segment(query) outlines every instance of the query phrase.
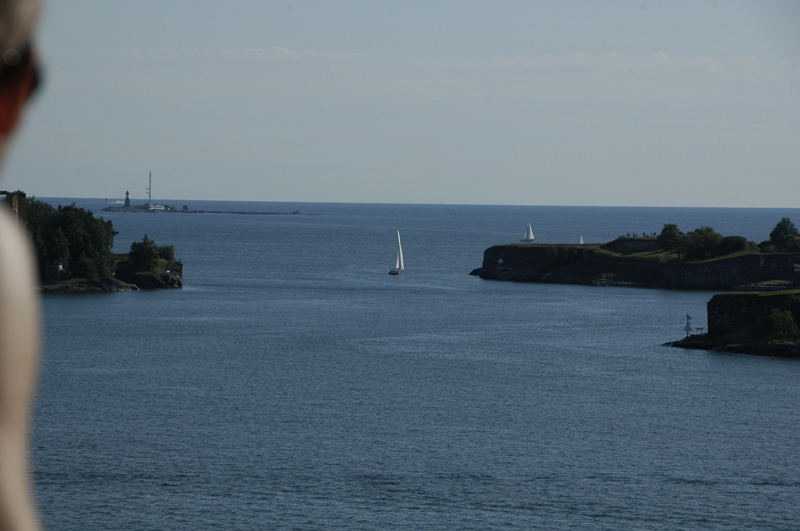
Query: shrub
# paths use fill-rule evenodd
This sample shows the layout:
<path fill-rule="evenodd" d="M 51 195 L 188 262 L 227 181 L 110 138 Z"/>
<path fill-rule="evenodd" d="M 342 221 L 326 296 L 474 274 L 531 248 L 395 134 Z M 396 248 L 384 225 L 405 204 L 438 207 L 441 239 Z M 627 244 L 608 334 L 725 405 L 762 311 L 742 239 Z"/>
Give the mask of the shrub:
<path fill-rule="evenodd" d="M 775 309 L 770 314 L 768 320 L 768 328 L 770 335 L 777 337 L 784 337 L 794 335 L 798 332 L 797 326 L 791 311 Z"/>
<path fill-rule="evenodd" d="M 722 256 L 738 252 L 744 251 L 748 249 L 748 242 L 744 237 L 738 236 L 726 236 L 721 239 L 717 248 L 717 255 Z"/>
<path fill-rule="evenodd" d="M 719 245 L 722 239 L 721 235 L 709 227 L 701 227 L 686 234 L 682 242 L 685 250 L 685 258 L 688 260 L 695 260 L 712 258 L 717 255 Z"/>
<path fill-rule="evenodd" d="M 175 261 L 175 254 L 173 245 L 162 245 L 157 247 L 158 258 L 166 260 L 169 262 Z"/>

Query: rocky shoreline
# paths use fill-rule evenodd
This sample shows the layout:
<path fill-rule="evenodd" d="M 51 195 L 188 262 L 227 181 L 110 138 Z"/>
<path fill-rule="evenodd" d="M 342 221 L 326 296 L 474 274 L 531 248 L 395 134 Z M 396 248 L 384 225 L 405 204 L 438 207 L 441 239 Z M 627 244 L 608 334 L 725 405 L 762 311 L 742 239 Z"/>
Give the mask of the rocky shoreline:
<path fill-rule="evenodd" d="M 44 293 L 87 292 L 107 292 L 130 291 L 136 291 L 140 288 L 134 284 L 125 283 L 113 277 L 103 277 L 96 280 L 83 282 L 69 283 L 45 283 L 40 286 L 40 290 Z"/>
<path fill-rule="evenodd" d="M 91 281 L 70 283 L 46 283 L 41 285 L 41 291 L 45 293 L 84 292 L 107 292 L 136 291 L 142 289 L 158 289 L 181 288 L 183 278 L 182 274 L 183 264 L 179 261 L 174 261 L 166 264 L 159 273 L 139 273 L 109 277 L 105 277 Z"/>
<path fill-rule="evenodd" d="M 800 358 L 800 345 L 797 341 L 783 340 L 756 339 L 746 332 L 741 332 L 715 336 L 704 334 L 691 335 L 678 341 L 666 342 L 664 346 L 732 353 L 788 358 Z"/>
<path fill-rule="evenodd" d="M 707 302 L 708 333 L 691 335 L 677 341 L 667 342 L 665 346 L 725 352 L 789 358 L 800 358 L 800 334 L 795 323 L 800 313 L 800 290 L 783 292 L 743 292 L 723 293 L 715 295 Z"/>

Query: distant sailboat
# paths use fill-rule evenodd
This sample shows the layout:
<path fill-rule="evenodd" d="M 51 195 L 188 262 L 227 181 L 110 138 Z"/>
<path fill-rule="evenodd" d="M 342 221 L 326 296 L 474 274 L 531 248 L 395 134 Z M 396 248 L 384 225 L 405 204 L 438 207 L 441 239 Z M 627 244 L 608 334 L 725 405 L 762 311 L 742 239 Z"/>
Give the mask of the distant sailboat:
<path fill-rule="evenodd" d="M 404 270 L 404 266 L 400 235 L 398 229 L 397 234 L 396 264 L 394 268 L 387 271 L 391 275 L 398 275 Z"/>
<path fill-rule="evenodd" d="M 534 236 L 532 230 L 532 228 L 530 222 L 528 222 L 526 230 L 524 237 L 519 241 L 524 242 L 533 242 L 534 240 Z"/>
<path fill-rule="evenodd" d="M 584 243 L 583 235 L 581 233 L 580 238 L 580 245 L 583 245 Z"/>

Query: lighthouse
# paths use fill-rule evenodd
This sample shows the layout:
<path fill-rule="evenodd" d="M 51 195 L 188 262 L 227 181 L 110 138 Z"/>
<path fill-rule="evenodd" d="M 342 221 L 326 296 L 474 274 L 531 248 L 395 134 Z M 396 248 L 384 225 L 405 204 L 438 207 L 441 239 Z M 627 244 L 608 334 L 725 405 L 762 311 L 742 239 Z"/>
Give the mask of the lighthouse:
<path fill-rule="evenodd" d="M 126 194 L 124 204 L 125 207 L 131 207 L 129 195 L 129 191 L 126 191 Z"/>

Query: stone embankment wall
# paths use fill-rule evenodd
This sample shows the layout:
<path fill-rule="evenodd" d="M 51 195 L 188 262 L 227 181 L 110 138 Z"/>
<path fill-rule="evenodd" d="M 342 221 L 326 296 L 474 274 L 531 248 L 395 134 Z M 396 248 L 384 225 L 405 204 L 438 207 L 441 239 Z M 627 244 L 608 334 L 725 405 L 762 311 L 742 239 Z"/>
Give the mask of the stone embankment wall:
<path fill-rule="evenodd" d="M 800 253 L 788 254 L 750 254 L 696 263 L 677 262 L 667 263 L 636 256 L 629 256 L 610 252 L 607 244 L 602 247 L 595 245 L 512 245 L 493 246 L 485 251 L 482 267 L 471 272 L 485 279 L 576 284 L 603 284 L 678 289 L 723 290 L 733 289 L 738 286 L 772 280 L 787 280 L 795 283 L 800 282 L 800 271 L 795 271 L 795 264 L 800 264 Z M 625 246 L 637 244 L 636 239 L 618 243 Z M 653 245 L 653 240 L 639 240 L 643 246 Z"/>
<path fill-rule="evenodd" d="M 548 245 L 528 244 L 526 245 L 498 245 L 485 250 L 482 268 L 475 270 L 471 274 L 478 274 L 481 278 L 503 280 L 539 282 L 547 281 L 550 274 L 555 270 L 583 262 L 583 251 L 580 246 L 572 245 Z"/>
<path fill-rule="evenodd" d="M 780 280 L 795 281 L 800 280 L 800 272 L 794 271 L 794 263 L 800 263 L 800 254 L 752 254 L 695 264 L 690 264 L 680 267 L 666 267 L 660 268 L 660 272 L 676 287 L 691 289 L 731 289 L 735 286 L 772 280 Z"/>
<path fill-rule="evenodd" d="M 800 302 L 800 291 L 783 293 L 772 293 L 768 295 L 761 293 L 729 293 L 716 295 L 707 303 L 708 331 L 710 335 L 719 335 L 737 332 L 760 333 L 766 329 L 769 316 L 774 310 L 791 311 L 793 306 Z"/>

